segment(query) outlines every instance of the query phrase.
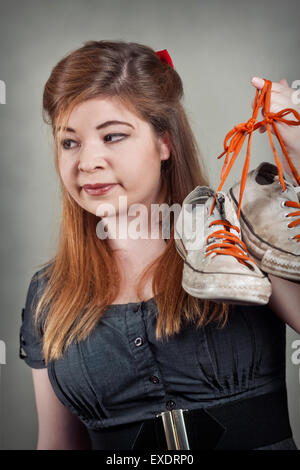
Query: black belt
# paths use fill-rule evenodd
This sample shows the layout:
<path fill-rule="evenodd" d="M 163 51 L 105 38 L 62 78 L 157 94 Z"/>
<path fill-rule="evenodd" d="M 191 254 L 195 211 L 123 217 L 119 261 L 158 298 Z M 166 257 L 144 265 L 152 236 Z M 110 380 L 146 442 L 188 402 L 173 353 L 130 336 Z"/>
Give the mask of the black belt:
<path fill-rule="evenodd" d="M 292 437 L 292 431 L 290 426 L 287 402 L 287 393 L 286 388 L 278 391 L 240 400 L 236 400 L 220 405 L 188 410 L 173 410 L 169 412 L 163 412 L 155 418 L 143 421 L 96 430 L 88 429 L 94 450 L 152 450 L 166 451 L 170 449 L 210 450 L 215 449 L 246 449 L 253 449 L 269 445 L 283 440 Z M 173 436 L 177 441 L 177 448 L 172 446 L 169 430 L 172 421 Z"/>

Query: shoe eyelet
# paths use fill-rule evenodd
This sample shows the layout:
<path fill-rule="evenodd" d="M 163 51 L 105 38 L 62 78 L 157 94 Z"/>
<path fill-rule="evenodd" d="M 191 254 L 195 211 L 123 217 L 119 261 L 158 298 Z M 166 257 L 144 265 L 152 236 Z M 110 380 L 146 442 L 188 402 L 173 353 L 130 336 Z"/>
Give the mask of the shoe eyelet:
<path fill-rule="evenodd" d="M 289 235 L 288 240 L 292 240 L 296 242 L 297 240 L 293 237 L 295 236 L 290 236 Z"/>
<path fill-rule="evenodd" d="M 287 218 L 289 215 L 289 213 L 285 213 L 284 212 L 283 217 Z"/>
<path fill-rule="evenodd" d="M 285 204 L 286 200 L 284 199 L 282 199 L 280 203 L 280 207 L 282 208 L 286 207 Z"/>
<path fill-rule="evenodd" d="M 292 230 L 296 227 L 289 227 L 287 224 L 287 228 L 286 226 L 287 230 Z"/>

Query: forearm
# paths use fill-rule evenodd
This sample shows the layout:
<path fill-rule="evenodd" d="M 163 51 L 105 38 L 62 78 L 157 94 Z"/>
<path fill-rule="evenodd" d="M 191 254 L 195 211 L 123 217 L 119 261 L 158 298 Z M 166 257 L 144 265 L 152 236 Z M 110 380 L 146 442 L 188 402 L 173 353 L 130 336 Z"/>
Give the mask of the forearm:
<path fill-rule="evenodd" d="M 267 274 L 272 286 L 272 293 L 269 301 L 269 305 L 276 314 L 281 318 L 292 328 L 297 332 L 300 333 L 300 282 L 292 281 L 286 279 L 280 278 L 271 274 Z"/>

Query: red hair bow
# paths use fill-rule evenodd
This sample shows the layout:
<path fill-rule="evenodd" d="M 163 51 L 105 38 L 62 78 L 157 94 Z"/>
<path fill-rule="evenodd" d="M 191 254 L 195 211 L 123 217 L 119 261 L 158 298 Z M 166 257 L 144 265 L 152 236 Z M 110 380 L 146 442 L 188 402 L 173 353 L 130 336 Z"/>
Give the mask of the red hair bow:
<path fill-rule="evenodd" d="M 165 50 L 157 51 L 156 53 L 159 57 L 161 61 L 166 63 L 170 65 L 173 69 L 174 68 L 173 63 L 169 54 L 167 50 L 168 49 L 163 49 Z"/>

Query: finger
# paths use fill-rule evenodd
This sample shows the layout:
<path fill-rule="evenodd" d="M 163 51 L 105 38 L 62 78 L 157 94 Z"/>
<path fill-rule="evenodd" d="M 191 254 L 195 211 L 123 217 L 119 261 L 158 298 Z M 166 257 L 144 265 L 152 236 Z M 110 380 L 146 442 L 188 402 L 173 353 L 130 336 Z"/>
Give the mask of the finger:
<path fill-rule="evenodd" d="M 251 80 L 251 84 L 256 88 L 258 89 L 262 89 L 264 85 L 264 79 L 263 79 L 259 77 L 254 77 Z"/>
<path fill-rule="evenodd" d="M 277 93 L 281 93 L 286 90 L 287 86 L 289 89 L 288 81 L 287 83 L 286 79 L 281 79 L 280 81 L 276 82 L 272 82 L 272 86 L 271 91 Z"/>
<path fill-rule="evenodd" d="M 289 86 L 285 78 L 284 78 L 277 82 L 272 82 L 272 84 L 271 91 L 277 93 L 277 92 L 280 93 L 288 87 L 290 87 Z M 263 88 L 265 82 L 263 78 L 259 77 L 253 77 L 251 80 L 251 84 L 256 88 L 259 90 Z"/>
<path fill-rule="evenodd" d="M 289 87 L 289 85 L 286 79 L 287 78 L 283 78 L 277 83 L 279 83 L 286 87 Z"/>

